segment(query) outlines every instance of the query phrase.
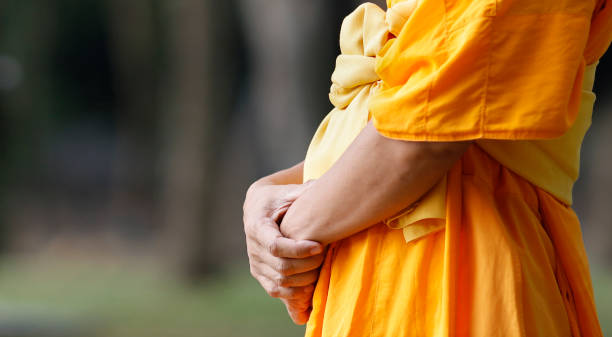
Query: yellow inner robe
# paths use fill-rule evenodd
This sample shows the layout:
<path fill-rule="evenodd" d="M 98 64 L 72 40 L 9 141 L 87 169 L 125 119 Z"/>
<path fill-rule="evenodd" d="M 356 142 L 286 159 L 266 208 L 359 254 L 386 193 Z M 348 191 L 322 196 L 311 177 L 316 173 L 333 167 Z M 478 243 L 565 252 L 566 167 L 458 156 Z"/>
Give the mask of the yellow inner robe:
<path fill-rule="evenodd" d="M 340 38 L 341 53 L 331 80 L 330 100 L 336 108 L 323 120 L 309 147 L 304 170 L 304 180 L 316 179 L 330 168 L 371 118 L 383 136 L 414 141 L 447 141 L 473 139 L 475 143 L 442 181 L 418 201 L 396 216 L 365 231 L 331 245 L 313 299 L 313 308 L 306 336 L 601 336 L 594 304 L 589 272 L 578 221 L 571 208 L 571 189 L 578 176 L 580 144 L 590 124 L 594 96 L 592 92 L 596 61 L 611 43 L 610 6 L 601 1 L 530 2 L 520 1 L 390 1 L 387 13 L 373 4 L 364 4 L 344 20 Z"/>

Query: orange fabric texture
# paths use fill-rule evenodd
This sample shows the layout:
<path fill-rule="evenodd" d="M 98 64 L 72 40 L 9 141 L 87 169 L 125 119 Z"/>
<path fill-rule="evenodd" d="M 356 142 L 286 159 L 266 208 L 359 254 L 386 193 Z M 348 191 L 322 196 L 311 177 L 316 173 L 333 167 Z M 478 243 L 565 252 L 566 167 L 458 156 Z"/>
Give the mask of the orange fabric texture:
<path fill-rule="evenodd" d="M 591 64 L 600 59 L 609 47 L 612 40 L 612 4 L 607 0 L 599 0 L 596 7 L 591 26 L 590 34 L 585 53 L 585 59 L 587 64 Z"/>
<path fill-rule="evenodd" d="M 313 299 L 313 308 L 306 332 L 307 337 L 390 336 L 397 337 L 484 336 L 601 336 L 594 305 L 586 255 L 582 243 L 579 222 L 572 210 L 544 192 L 502 166 L 474 144 L 448 174 L 446 229 L 406 243 L 401 232 L 380 224 L 331 245 L 324 263 Z"/>
<path fill-rule="evenodd" d="M 371 115 L 368 109 L 369 101 L 383 85 L 381 78 L 376 72 L 376 56 L 393 36 L 399 36 L 404 28 L 412 19 L 420 3 L 415 0 L 394 3 L 386 12 L 375 5 L 367 3 L 360 6 L 343 21 L 340 37 L 341 54 L 337 58 L 329 96 L 334 108 L 321 123 L 311 142 L 305 161 L 304 174 L 305 180 L 318 178 L 334 164 L 366 124 Z M 550 139 L 528 140 L 516 140 L 478 139 L 478 145 L 499 162 L 532 183 L 550 193 L 567 205 L 572 204 L 572 189 L 579 173 L 579 157 L 582 140 L 590 125 L 595 96 L 592 91 L 596 65 L 596 61 L 584 70 L 580 87 L 578 111 L 571 128 L 561 137 Z M 402 229 L 407 242 L 444 227 L 444 219 L 446 179 L 442 179 L 436 186 L 419 200 L 417 204 L 408 206 L 405 211 L 386 221 L 390 227 Z M 590 38 L 593 42 L 588 42 L 585 53 L 600 55 L 603 38 Z M 605 7 L 600 6 L 594 15 L 593 25 L 603 20 Z M 590 36 L 605 36 L 606 29 L 594 29 Z M 525 161 L 520 158 L 540 158 L 536 161 Z M 509 116 L 516 111 L 508 109 Z"/>
<path fill-rule="evenodd" d="M 389 0 L 387 4 L 397 10 L 384 13 L 371 5 L 364 5 L 346 21 L 341 40 L 343 54 L 338 58 L 330 98 L 335 107 L 317 130 L 305 161 L 304 178 L 317 179 L 329 169 L 371 117 L 380 134 L 393 138 L 414 141 L 438 141 L 477 140 L 448 174 L 444 181 L 397 217 L 397 230 L 381 224 L 332 244 L 321 271 L 313 299 L 313 309 L 306 331 L 306 337 L 381 336 L 601 336 L 579 222 L 571 208 L 571 188 L 578 174 L 580 144 L 590 122 L 594 97 L 591 91 L 596 63 L 612 40 L 612 4 L 604 0 Z"/>
<path fill-rule="evenodd" d="M 597 8 L 599 0 L 492 0 L 480 1 L 458 0 L 422 0 L 397 37 L 387 43 L 377 58 L 376 70 L 383 82 L 383 87 L 371 98 L 369 106 L 376 128 L 385 136 L 407 140 L 452 141 L 483 138 L 492 139 L 532 139 L 553 138 L 563 135 L 573 124 L 579 107 L 586 51 L 591 62 L 600 57 L 610 43 L 610 5 Z M 599 28 L 590 34 L 592 21 Z M 402 1 L 389 1 L 391 5 Z"/>

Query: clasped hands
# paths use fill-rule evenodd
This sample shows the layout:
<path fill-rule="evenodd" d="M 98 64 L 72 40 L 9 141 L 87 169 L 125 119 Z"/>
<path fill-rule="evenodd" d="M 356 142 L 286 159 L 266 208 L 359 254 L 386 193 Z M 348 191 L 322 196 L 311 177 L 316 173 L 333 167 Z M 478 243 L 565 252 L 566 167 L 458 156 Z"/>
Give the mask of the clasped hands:
<path fill-rule="evenodd" d="M 305 324 L 308 320 L 310 313 L 315 283 L 318 279 L 319 269 L 324 259 L 324 247 L 317 242 L 305 240 L 295 240 L 283 236 L 280 230 L 280 224 L 284 215 L 293 203 L 313 183 L 282 185 L 268 184 L 255 182 L 248 190 L 243 208 L 243 221 L 251 274 L 257 280 L 270 296 L 282 299 L 292 320 L 297 324 Z"/>

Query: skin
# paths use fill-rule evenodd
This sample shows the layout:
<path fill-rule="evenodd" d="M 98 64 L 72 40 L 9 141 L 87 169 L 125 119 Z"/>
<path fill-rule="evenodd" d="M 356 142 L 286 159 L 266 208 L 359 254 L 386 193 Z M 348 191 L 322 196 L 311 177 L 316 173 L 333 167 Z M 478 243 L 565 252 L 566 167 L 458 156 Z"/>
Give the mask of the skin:
<path fill-rule="evenodd" d="M 416 201 L 437 183 L 463 154 L 472 142 L 415 142 L 392 139 L 382 136 L 370 122 L 330 170 L 309 187 L 291 206 L 284 217 L 281 226 L 281 231 L 286 237 L 301 240 L 311 240 L 326 244 L 340 240 L 367 228 L 397 214 Z"/>
<path fill-rule="evenodd" d="M 317 269 L 323 261 L 323 254 L 308 253 L 308 249 L 323 250 L 323 246 L 354 234 L 395 215 L 416 201 L 437 183 L 463 154 L 471 142 L 414 142 L 397 140 L 384 137 L 369 123 L 329 171 L 314 182 L 298 185 L 302 181 L 303 163 L 261 179 L 250 187 L 245 203 L 245 230 L 252 274 L 272 296 L 281 298 L 294 322 L 304 324 L 309 317 L 313 286 L 318 276 Z"/>
<path fill-rule="evenodd" d="M 257 280 L 270 296 L 280 298 L 286 305 L 289 315 L 296 324 L 305 324 L 308 318 L 314 284 L 318 278 L 318 269 L 324 258 L 322 245 L 316 242 L 304 240 L 294 240 L 283 236 L 280 231 L 279 226 L 280 221 L 289 207 L 311 184 L 302 184 L 303 162 L 291 168 L 284 170 L 263 178 L 252 184 L 247 193 L 243 208 L 243 219 L 251 274 Z"/>

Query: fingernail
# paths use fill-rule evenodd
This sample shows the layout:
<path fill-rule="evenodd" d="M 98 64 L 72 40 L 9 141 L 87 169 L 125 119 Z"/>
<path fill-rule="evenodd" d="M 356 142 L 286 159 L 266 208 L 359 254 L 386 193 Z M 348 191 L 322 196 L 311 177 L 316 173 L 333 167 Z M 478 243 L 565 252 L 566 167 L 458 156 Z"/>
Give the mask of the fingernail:
<path fill-rule="evenodd" d="M 314 247 L 310 250 L 311 255 L 312 254 L 318 254 L 322 252 L 322 247 L 318 246 Z"/>

